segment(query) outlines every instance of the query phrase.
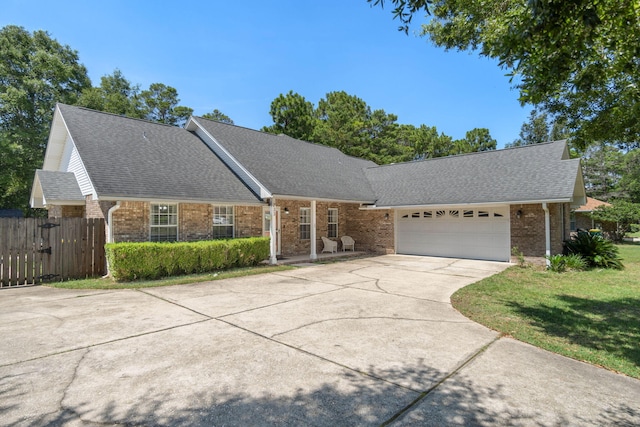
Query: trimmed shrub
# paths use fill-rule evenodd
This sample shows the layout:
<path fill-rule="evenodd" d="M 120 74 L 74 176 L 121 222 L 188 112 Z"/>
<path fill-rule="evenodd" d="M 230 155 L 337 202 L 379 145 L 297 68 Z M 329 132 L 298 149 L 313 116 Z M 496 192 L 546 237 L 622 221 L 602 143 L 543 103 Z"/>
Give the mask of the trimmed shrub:
<path fill-rule="evenodd" d="M 152 242 L 132 243 L 128 242 L 118 243 L 108 243 L 105 247 L 110 273 L 115 280 L 122 281 L 129 281 L 139 279 L 156 279 L 169 276 L 217 271 L 217 270 L 254 265 L 269 257 L 269 239 L 264 237 L 193 242 L 159 243 Z"/>
<path fill-rule="evenodd" d="M 584 259 L 588 267 L 620 269 L 624 268 L 618 253 L 618 248 L 610 241 L 606 240 L 600 236 L 585 232 L 580 232 L 576 237 L 571 240 L 565 242 L 565 246 L 567 250 L 568 254 L 578 254 Z"/>

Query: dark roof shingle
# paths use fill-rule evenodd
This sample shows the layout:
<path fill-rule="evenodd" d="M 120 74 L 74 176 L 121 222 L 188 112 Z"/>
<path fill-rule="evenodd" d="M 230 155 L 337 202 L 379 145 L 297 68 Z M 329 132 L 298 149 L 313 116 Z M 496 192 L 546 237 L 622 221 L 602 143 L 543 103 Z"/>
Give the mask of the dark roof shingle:
<path fill-rule="evenodd" d="M 374 202 L 376 197 L 362 169 L 375 166 L 373 162 L 349 156 L 334 148 L 299 140 L 283 135 L 275 135 L 200 118 L 193 118 L 220 144 L 263 185 L 274 195 L 368 202 Z"/>
<path fill-rule="evenodd" d="M 260 200 L 235 175 L 197 136 L 181 128 L 60 104 L 60 110 L 89 176 L 99 196 L 109 198 L 121 197 L 211 202 L 237 202 L 256 203 Z"/>
<path fill-rule="evenodd" d="M 36 170 L 36 176 L 41 186 L 44 199 L 50 204 L 55 204 L 56 201 L 63 201 L 68 202 L 73 201 L 84 202 L 85 199 L 81 191 L 75 176 L 73 172 L 50 171 L 42 170 Z"/>
<path fill-rule="evenodd" d="M 399 206 L 496 203 L 558 200 L 572 198 L 579 172 L 580 159 L 563 159 L 566 146 L 565 140 L 516 148 L 484 152 L 369 168 L 366 173 L 378 197 L 377 206 Z"/>

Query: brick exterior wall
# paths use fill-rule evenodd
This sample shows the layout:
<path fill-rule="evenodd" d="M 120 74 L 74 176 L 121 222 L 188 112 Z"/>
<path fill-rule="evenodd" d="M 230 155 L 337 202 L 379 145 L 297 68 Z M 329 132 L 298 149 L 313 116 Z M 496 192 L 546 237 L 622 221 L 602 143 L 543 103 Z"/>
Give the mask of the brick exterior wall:
<path fill-rule="evenodd" d="M 85 218 L 101 218 L 106 220 L 108 217 L 108 212 L 111 207 L 115 205 L 115 202 L 109 201 L 101 201 L 93 200 L 91 195 L 87 195 L 85 202 Z"/>
<path fill-rule="evenodd" d="M 338 236 L 339 250 L 342 250 L 340 236 L 349 235 L 356 241 L 356 250 L 380 254 L 395 253 L 394 230 L 394 210 L 361 210 L 359 203 L 316 202 L 316 252 L 320 254 L 323 248 L 322 237 L 328 237 L 328 208 L 338 208 Z M 526 257 L 543 257 L 545 253 L 544 211 L 541 204 L 512 205 L 510 210 L 511 230 L 511 247 L 517 247 Z M 122 202 L 113 215 L 114 241 L 148 241 L 150 232 L 150 202 Z M 281 251 L 283 256 L 305 255 L 310 253 L 311 240 L 300 239 L 300 208 L 311 207 L 311 202 L 304 200 L 278 200 L 276 205 L 280 208 L 281 220 Z M 212 239 L 213 209 L 212 204 L 182 203 L 178 205 L 178 235 L 180 241 Z M 234 206 L 235 237 L 263 236 L 263 206 Z M 49 217 L 66 217 L 107 218 L 109 210 L 116 202 L 97 202 L 87 195 L 86 206 L 49 206 Z M 570 211 L 568 203 L 564 205 L 564 219 L 562 215 L 562 204 L 549 204 L 551 232 L 551 254 L 561 253 L 563 241 L 570 237 Z M 578 227 L 591 228 L 590 219 L 588 224 L 577 223 Z M 585 216 L 577 215 L 576 221 Z M 518 219 L 518 211 L 522 212 Z"/>
<path fill-rule="evenodd" d="M 347 235 L 352 237 L 355 241 L 356 250 L 383 254 L 394 253 L 393 216 L 392 211 L 361 211 L 358 203 L 316 202 L 316 252 L 320 254 L 323 248 L 322 237 L 328 237 L 328 208 L 338 208 L 338 238 L 331 238 L 338 242 L 338 251 L 342 250 L 340 237 Z M 281 209 L 281 243 L 283 256 L 304 255 L 310 254 L 311 240 L 300 240 L 300 208 L 311 208 L 311 202 L 303 200 L 277 200 L 276 205 Z M 284 213 L 287 208 L 290 214 Z M 388 213 L 388 218 L 384 217 Z"/>
<path fill-rule="evenodd" d="M 236 225 L 235 233 L 236 237 L 255 237 L 263 235 L 262 206 L 235 206 L 234 210 L 235 218 L 235 227 Z"/>
<path fill-rule="evenodd" d="M 546 252 L 545 235 L 545 215 L 541 204 L 522 204 L 520 205 L 512 205 L 510 210 L 511 228 L 511 248 L 517 247 L 525 256 L 532 257 L 544 257 Z M 559 204 L 548 204 L 550 219 L 551 249 L 552 254 L 562 253 L 563 241 L 569 238 L 570 228 L 570 213 L 569 204 Z M 518 211 L 522 212 L 518 219 Z"/>
<path fill-rule="evenodd" d="M 349 205 L 347 216 L 347 224 L 350 235 L 356 242 L 356 249 L 379 254 L 391 254 L 395 253 L 394 223 L 394 211 L 390 210 L 360 210 L 358 205 Z"/>
<path fill-rule="evenodd" d="M 113 224 L 109 224 L 113 230 L 113 242 L 141 242 L 149 240 L 150 231 L 149 227 L 150 219 L 150 204 L 146 202 L 121 202 L 119 208 L 113 212 L 112 219 Z"/>
<path fill-rule="evenodd" d="M 84 206 L 81 205 L 77 206 L 56 205 L 48 206 L 48 218 L 52 218 L 71 217 L 83 218 L 85 213 Z"/>
<path fill-rule="evenodd" d="M 182 203 L 178 205 L 178 235 L 180 241 L 187 241 L 206 240 L 212 238 L 213 216 L 213 206 L 209 204 Z"/>
<path fill-rule="evenodd" d="M 120 206 L 113 214 L 114 241 L 119 242 L 127 241 L 134 242 L 148 241 L 150 234 L 150 218 L 151 202 L 121 202 Z M 213 205 L 209 204 L 187 203 L 179 203 L 178 208 L 178 241 L 194 241 L 211 239 L 213 228 Z M 234 212 L 235 216 L 234 221 L 236 237 L 253 237 L 262 235 L 262 206 L 234 206 Z"/>

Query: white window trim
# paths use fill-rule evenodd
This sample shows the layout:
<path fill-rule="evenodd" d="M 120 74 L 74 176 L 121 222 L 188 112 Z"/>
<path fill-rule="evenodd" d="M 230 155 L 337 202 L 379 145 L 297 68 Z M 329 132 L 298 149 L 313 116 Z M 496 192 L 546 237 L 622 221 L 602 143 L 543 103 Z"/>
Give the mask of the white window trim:
<path fill-rule="evenodd" d="M 327 237 L 330 238 L 338 238 L 339 234 L 339 213 L 338 208 L 328 208 L 327 223 Z M 335 224 L 335 236 L 331 236 L 329 232 L 330 228 L 329 225 L 332 225 Z M 330 222 L 331 216 L 331 212 L 335 210 L 335 222 Z"/>
<path fill-rule="evenodd" d="M 232 228 L 232 234 L 231 238 L 235 238 L 236 234 L 235 233 L 236 229 L 235 222 L 236 216 L 235 212 L 236 210 L 234 205 L 213 205 L 213 220 L 215 222 L 216 212 L 216 208 L 220 208 L 222 207 L 227 209 L 225 210 L 231 209 L 231 223 L 217 224 L 213 221 L 212 227 L 212 233 L 215 227 L 227 227 L 230 225 Z M 228 218 L 228 213 L 225 213 L 225 218 Z M 216 238 L 218 237 L 213 237 Z"/>
<path fill-rule="evenodd" d="M 164 228 L 175 227 L 176 231 L 176 242 L 179 241 L 179 204 L 173 203 L 150 203 L 149 208 L 150 208 L 149 213 L 149 234 L 148 241 L 152 241 L 152 234 L 151 232 L 152 228 Z M 153 210 L 153 205 L 164 206 L 175 206 L 176 210 L 176 215 L 175 213 L 176 221 L 176 225 L 153 225 L 153 218 L 154 217 Z"/>
<path fill-rule="evenodd" d="M 309 207 L 301 207 L 300 210 L 300 214 L 299 233 L 299 239 L 304 241 L 307 240 L 311 240 L 311 208 Z M 306 224 L 309 228 L 309 237 L 307 238 L 303 238 L 302 234 L 302 226 Z M 303 211 L 307 211 L 308 212 L 307 219 L 308 217 L 308 222 L 302 222 L 303 216 Z"/>

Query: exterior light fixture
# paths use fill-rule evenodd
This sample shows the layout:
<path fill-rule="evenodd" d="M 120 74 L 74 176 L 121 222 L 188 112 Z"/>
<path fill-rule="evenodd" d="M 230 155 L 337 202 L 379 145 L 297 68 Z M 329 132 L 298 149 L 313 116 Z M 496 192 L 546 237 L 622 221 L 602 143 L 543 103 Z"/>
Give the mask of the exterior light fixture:
<path fill-rule="evenodd" d="M 289 210 L 286 206 L 284 209 L 284 213 L 287 215 L 289 214 Z"/>

